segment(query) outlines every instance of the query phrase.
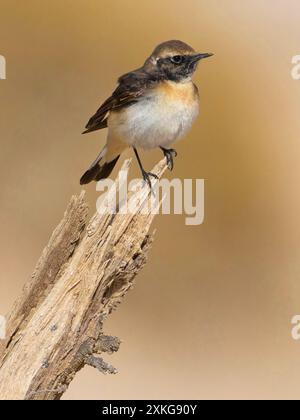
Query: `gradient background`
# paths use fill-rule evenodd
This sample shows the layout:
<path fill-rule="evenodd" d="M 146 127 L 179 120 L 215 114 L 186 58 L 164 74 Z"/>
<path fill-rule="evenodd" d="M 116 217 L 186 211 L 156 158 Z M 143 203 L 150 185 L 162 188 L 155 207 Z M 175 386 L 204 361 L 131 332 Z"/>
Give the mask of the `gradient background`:
<path fill-rule="evenodd" d="M 22 289 L 53 229 L 61 218 L 71 195 L 80 191 L 78 179 L 105 142 L 105 130 L 85 137 L 80 134 L 88 118 L 111 92 L 119 75 L 141 65 L 157 43 L 170 39 L 181 39 L 203 52 L 215 52 L 215 58 L 202 62 L 195 78 L 202 96 L 202 112 L 188 137 L 176 147 L 178 152 L 174 176 L 181 178 L 204 178 L 206 182 L 206 217 L 203 226 L 186 227 L 183 216 L 160 216 L 155 219 L 156 236 L 149 262 L 137 279 L 137 286 L 106 324 L 106 332 L 120 337 L 124 341 L 117 355 L 106 357 L 120 370 L 117 376 L 103 376 L 91 368 L 86 368 L 78 374 L 64 398 L 78 399 L 197 398 L 299 398 L 300 378 L 300 343 L 291 339 L 291 318 L 300 312 L 300 164 L 300 82 L 291 78 L 291 57 L 300 53 L 300 5 L 298 0 L 155 0 L 148 2 L 137 0 L 0 0 L 0 53 L 7 59 L 7 81 L 0 81 L 0 128 L 1 132 L 0 183 L 0 313 L 6 313 Z M 142 156 L 148 169 L 162 156 L 158 151 Z M 87 187 L 91 210 L 95 209 L 95 185 Z M 139 174 L 135 163 L 131 174 Z"/>

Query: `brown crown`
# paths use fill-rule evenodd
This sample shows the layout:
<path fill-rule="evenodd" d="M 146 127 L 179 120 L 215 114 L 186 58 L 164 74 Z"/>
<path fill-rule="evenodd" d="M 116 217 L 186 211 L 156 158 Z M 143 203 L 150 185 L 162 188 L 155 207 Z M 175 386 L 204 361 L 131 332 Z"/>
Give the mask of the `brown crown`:
<path fill-rule="evenodd" d="M 181 41 L 177 40 L 172 40 L 160 44 L 155 48 L 151 56 L 156 58 L 160 58 L 167 57 L 173 55 L 191 55 L 195 53 L 195 50 L 187 44 Z"/>

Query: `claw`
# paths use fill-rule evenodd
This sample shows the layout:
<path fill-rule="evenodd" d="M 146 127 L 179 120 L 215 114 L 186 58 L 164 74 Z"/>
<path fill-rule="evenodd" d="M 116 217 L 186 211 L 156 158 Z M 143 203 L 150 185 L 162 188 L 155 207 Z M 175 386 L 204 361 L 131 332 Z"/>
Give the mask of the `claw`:
<path fill-rule="evenodd" d="M 151 191 L 152 191 L 152 185 L 151 180 L 150 178 L 152 177 L 156 179 L 160 179 L 159 178 L 157 175 L 150 172 L 147 172 L 143 170 L 142 173 L 142 174 L 144 181 L 145 182 L 147 183 Z"/>
<path fill-rule="evenodd" d="M 176 157 L 177 157 L 177 153 L 175 149 L 166 149 L 162 147 L 161 148 L 162 152 L 163 151 L 165 158 L 166 156 L 167 165 L 170 171 L 172 171 L 174 167 L 174 162 L 173 158 Z"/>

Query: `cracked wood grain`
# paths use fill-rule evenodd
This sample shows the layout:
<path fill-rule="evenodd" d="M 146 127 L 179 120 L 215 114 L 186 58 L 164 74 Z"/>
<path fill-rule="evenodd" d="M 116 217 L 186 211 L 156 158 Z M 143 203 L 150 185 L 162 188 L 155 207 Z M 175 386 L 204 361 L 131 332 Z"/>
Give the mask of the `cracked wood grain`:
<path fill-rule="evenodd" d="M 119 350 L 120 342 L 118 338 L 105 335 L 103 331 L 105 319 L 122 301 L 127 292 L 133 287 L 134 278 L 146 262 L 148 251 L 153 239 L 149 230 L 155 214 L 146 208 L 151 197 L 148 186 L 141 183 L 136 191 L 127 197 L 127 204 L 134 200 L 138 202 L 137 212 L 133 214 L 122 214 L 122 207 L 114 214 L 96 212 L 88 222 L 88 209 L 84 192 L 77 196 L 72 197 L 62 220 L 54 231 L 37 264 L 32 277 L 25 286 L 21 295 L 14 305 L 8 320 L 6 340 L 0 342 L 0 399 L 55 400 L 61 398 L 77 372 L 86 365 L 93 366 L 103 373 L 115 374 L 117 370 L 101 357 Z M 113 188 L 106 193 L 102 206 L 107 210 L 113 205 Z M 166 168 L 166 163 L 163 159 L 152 171 L 161 177 Z M 130 166 L 130 160 L 126 160 L 121 170 L 127 172 Z M 118 190 L 120 181 L 117 177 L 115 184 Z"/>

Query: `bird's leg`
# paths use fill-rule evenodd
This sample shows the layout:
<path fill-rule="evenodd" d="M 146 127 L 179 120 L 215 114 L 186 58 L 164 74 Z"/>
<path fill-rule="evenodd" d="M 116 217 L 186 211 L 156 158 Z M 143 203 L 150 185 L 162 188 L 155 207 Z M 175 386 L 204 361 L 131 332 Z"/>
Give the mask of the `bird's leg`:
<path fill-rule="evenodd" d="M 160 148 L 163 152 L 165 157 L 166 157 L 167 164 L 169 169 L 170 170 L 172 171 L 174 166 L 174 162 L 173 158 L 177 156 L 177 153 L 175 149 L 168 149 L 161 147 Z"/>
<path fill-rule="evenodd" d="M 135 147 L 133 147 L 138 163 L 142 173 L 142 176 L 144 180 L 148 185 L 151 191 L 152 189 L 152 187 L 150 177 L 152 177 L 156 179 L 158 179 L 158 177 L 157 175 L 150 172 L 146 172 L 143 167 L 139 156 L 137 151 Z"/>

